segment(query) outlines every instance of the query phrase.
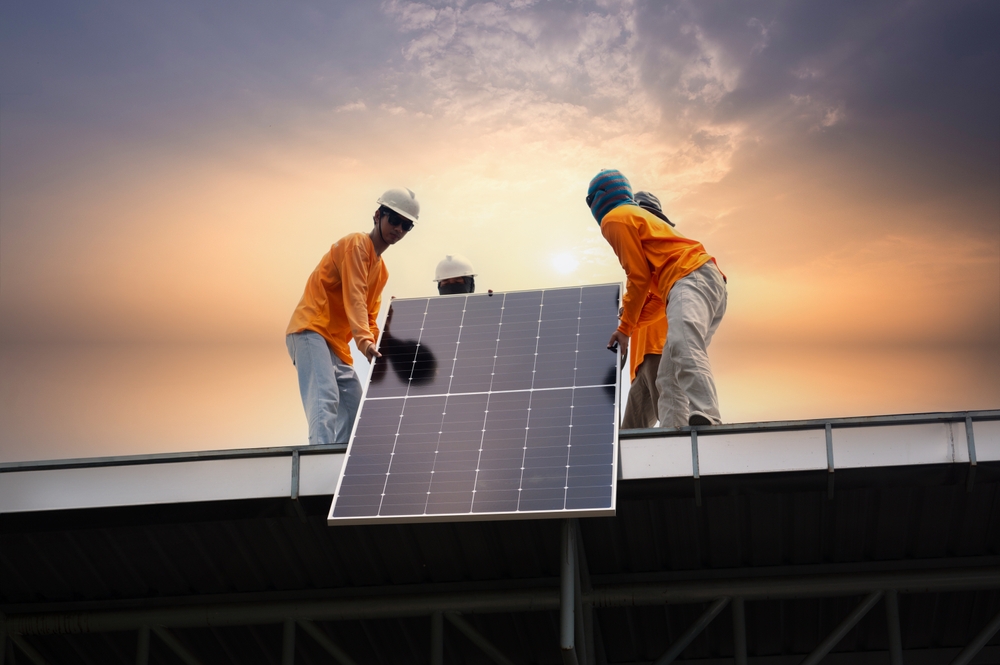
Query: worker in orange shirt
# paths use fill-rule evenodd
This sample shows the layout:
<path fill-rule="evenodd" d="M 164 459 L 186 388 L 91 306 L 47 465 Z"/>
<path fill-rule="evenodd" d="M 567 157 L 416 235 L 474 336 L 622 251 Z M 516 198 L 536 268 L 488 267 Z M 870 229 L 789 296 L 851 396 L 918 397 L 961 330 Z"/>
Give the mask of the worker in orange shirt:
<path fill-rule="evenodd" d="M 658 420 L 658 403 L 659 393 L 656 386 L 656 378 L 667 333 L 667 321 L 665 315 L 665 307 L 657 296 L 655 306 L 651 308 L 644 305 L 644 309 L 652 309 L 658 313 L 656 320 L 645 326 L 636 326 L 630 336 L 629 343 L 629 357 L 631 381 L 622 424 L 622 429 L 649 428 L 654 427 Z M 639 191 L 634 194 L 634 200 L 641 207 L 659 217 L 671 226 L 676 226 L 663 214 L 659 199 L 649 192 Z M 655 297 L 647 293 L 647 300 Z"/>
<path fill-rule="evenodd" d="M 721 424 L 718 400 L 707 349 L 725 313 L 727 301 L 725 278 L 700 242 L 681 236 L 654 214 L 636 205 L 629 182 L 618 170 L 602 170 L 591 180 L 586 200 L 605 237 L 617 255 L 627 277 L 626 292 L 622 301 L 623 310 L 619 325 L 612 335 L 608 346 L 626 348 L 629 336 L 637 325 L 656 318 L 656 310 L 663 301 L 668 325 L 666 343 L 658 369 L 656 383 L 659 394 L 658 414 L 661 427 Z"/>
<path fill-rule="evenodd" d="M 634 328 L 629 339 L 629 355 L 631 382 L 621 427 L 625 429 L 652 428 L 658 420 L 658 399 L 659 395 L 656 385 L 656 378 L 667 331 L 667 321 L 665 316 L 646 326 Z"/>
<path fill-rule="evenodd" d="M 362 388 L 354 369 L 349 343 L 353 338 L 358 349 L 369 361 L 382 355 L 375 349 L 379 333 L 376 320 L 381 304 L 381 295 L 388 278 L 388 272 L 381 256 L 387 248 L 401 240 L 413 227 L 418 218 L 420 206 L 413 192 L 407 189 L 390 189 L 380 197 L 373 218 L 374 226 L 369 233 L 351 233 L 337 241 L 308 278 L 304 293 L 292 316 L 286 331 L 286 346 L 297 370 L 300 391 L 308 423 L 310 444 L 343 443 L 348 441 L 360 403 Z"/>

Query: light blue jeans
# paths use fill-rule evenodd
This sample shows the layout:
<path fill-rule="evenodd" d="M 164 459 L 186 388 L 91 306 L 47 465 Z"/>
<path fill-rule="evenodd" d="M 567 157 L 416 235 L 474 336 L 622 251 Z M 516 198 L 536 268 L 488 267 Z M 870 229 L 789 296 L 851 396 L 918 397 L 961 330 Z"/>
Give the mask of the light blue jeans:
<path fill-rule="evenodd" d="M 297 371 L 300 391 L 308 423 L 308 444 L 347 443 L 360 405 L 362 386 L 353 368 L 335 354 L 321 335 L 310 330 L 286 335 L 286 346 Z"/>

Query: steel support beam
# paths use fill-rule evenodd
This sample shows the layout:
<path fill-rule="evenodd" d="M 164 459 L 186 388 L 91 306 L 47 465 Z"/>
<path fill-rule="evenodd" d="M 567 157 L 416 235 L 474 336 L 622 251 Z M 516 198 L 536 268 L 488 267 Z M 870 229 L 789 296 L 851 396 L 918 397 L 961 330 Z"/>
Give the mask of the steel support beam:
<path fill-rule="evenodd" d="M 311 621 L 305 620 L 298 620 L 298 625 L 341 665 L 359 665 L 352 658 L 329 639 L 316 624 Z"/>
<path fill-rule="evenodd" d="M 825 426 L 825 435 L 828 470 L 828 479 L 827 488 L 828 500 L 834 499 L 834 473 L 835 469 L 834 462 L 832 434 L 832 424 L 828 422 Z"/>
<path fill-rule="evenodd" d="M 291 478 L 290 497 L 294 509 L 301 523 L 307 523 L 308 518 L 299 500 L 300 478 L 300 454 L 299 450 L 293 450 L 291 462 Z"/>
<path fill-rule="evenodd" d="M 291 469 L 291 478 L 290 497 L 293 501 L 297 501 L 299 497 L 300 477 L 300 456 L 298 450 L 293 450 L 292 454 Z"/>
<path fill-rule="evenodd" d="M 292 619 L 285 619 L 283 626 L 282 653 L 281 665 L 294 665 L 295 653 L 295 634 L 296 622 Z"/>
<path fill-rule="evenodd" d="M 586 600 L 598 608 L 710 602 L 721 597 L 742 597 L 746 600 L 756 600 L 856 596 L 887 588 L 894 588 L 900 593 L 923 593 L 1000 588 L 1000 567 L 985 567 L 976 569 L 954 569 L 950 570 L 804 576 L 791 578 L 761 578 L 619 585 L 598 586 Z"/>
<path fill-rule="evenodd" d="M 1000 629 L 1000 611 L 992 619 L 960 653 L 952 662 L 951 665 L 968 665 L 972 660 L 986 644 Z"/>
<path fill-rule="evenodd" d="M 895 589 L 885 591 L 887 630 L 890 659 L 890 665 L 903 665 L 902 652 L 901 634 L 898 603 L 898 595 Z"/>
<path fill-rule="evenodd" d="M 743 597 L 735 597 L 732 602 L 734 645 L 734 657 L 735 665 L 747 665 L 746 627 L 745 618 L 745 605 Z"/>
<path fill-rule="evenodd" d="M 169 607 L 146 610 L 126 610 L 106 612 L 53 613 L 8 616 L 8 632 L 20 634 L 83 633 L 137 630 L 142 624 L 177 627 L 194 627 L 273 624 L 282 623 L 287 616 L 305 617 L 315 621 L 357 620 L 428 616 L 435 611 L 452 611 L 467 613 L 525 612 L 555 610 L 559 608 L 559 590 L 553 587 L 504 591 L 417 595 L 406 595 L 342 598 L 336 600 L 218 604 Z"/>
<path fill-rule="evenodd" d="M 443 615 L 451 623 L 492 660 L 499 665 L 515 665 L 513 661 L 504 654 L 496 647 L 472 625 L 457 614 L 448 612 Z"/>
<path fill-rule="evenodd" d="M 574 618 L 575 642 L 578 661 L 582 665 L 590 665 L 590 658 L 587 643 L 587 634 L 585 623 L 582 582 L 581 575 L 581 553 L 582 543 L 578 519 L 572 519 L 571 526 L 574 537 L 574 547 L 573 551 L 574 563 Z"/>
<path fill-rule="evenodd" d="M 716 600 L 661 657 L 655 661 L 653 665 L 670 665 L 683 651 L 711 622 L 731 600 L 729 597 Z"/>
<path fill-rule="evenodd" d="M 138 630 L 142 625 L 173 627 L 217 627 L 239 625 L 280 624 L 290 615 L 318 621 L 355 620 L 427 616 L 436 611 L 452 611 L 460 614 L 551 611 L 560 609 L 560 588 L 537 587 L 526 589 L 348 597 L 325 600 L 223 603 L 173 606 L 161 608 L 59 613 L 10 614 L 6 617 L 7 633 L 27 635 L 124 631 Z M 1000 588 L 1000 566 L 945 570 L 792 576 L 788 577 L 659 582 L 599 586 L 583 596 L 583 602 L 600 608 L 712 602 L 722 597 L 741 597 L 748 600 L 857 596 L 888 588 L 904 593 L 923 593 Z"/>
<path fill-rule="evenodd" d="M 698 449 L 698 432 L 696 428 L 692 428 L 690 433 L 692 457 L 692 468 L 695 487 L 695 492 L 696 506 L 699 507 L 702 505 L 702 501 L 700 483 L 699 454 Z"/>
<path fill-rule="evenodd" d="M 431 614 L 431 650 L 430 659 L 431 665 L 443 665 L 443 653 L 444 649 L 443 634 L 443 613 L 438 611 Z"/>
<path fill-rule="evenodd" d="M 821 643 L 800 665 L 817 665 L 830 651 L 871 609 L 883 595 L 883 591 L 875 591 L 868 595 Z"/>
<path fill-rule="evenodd" d="M 136 665 L 148 665 L 149 659 L 150 637 L 150 630 L 149 626 L 141 626 L 138 631 L 137 640 Z"/>
<path fill-rule="evenodd" d="M 186 665 L 202 665 L 201 661 L 182 644 L 165 628 L 161 626 L 152 626 L 151 629 Z"/>
<path fill-rule="evenodd" d="M 579 526 L 579 520 L 576 520 L 577 528 L 577 563 L 582 612 L 582 634 L 581 641 L 583 645 L 585 654 L 585 665 L 597 665 L 598 661 L 596 646 L 595 624 L 593 607 L 582 599 L 588 597 L 593 588 L 589 572 L 589 567 L 582 536 Z"/>
<path fill-rule="evenodd" d="M 577 584 L 576 561 L 576 532 L 570 519 L 562 521 L 560 556 L 560 647 L 564 665 L 579 665 L 575 641 L 576 626 L 575 615 L 576 594 L 574 592 Z"/>
<path fill-rule="evenodd" d="M 36 665 L 49 665 L 48 661 L 31 645 L 20 635 L 12 634 L 11 633 L 10 638 L 14 645 L 22 652 Z"/>
<path fill-rule="evenodd" d="M 973 422 L 971 416 L 967 415 L 965 418 L 965 425 L 970 466 L 967 482 L 967 491 L 972 493 L 974 482 L 975 474 L 977 466 L 977 460 L 974 436 Z"/>

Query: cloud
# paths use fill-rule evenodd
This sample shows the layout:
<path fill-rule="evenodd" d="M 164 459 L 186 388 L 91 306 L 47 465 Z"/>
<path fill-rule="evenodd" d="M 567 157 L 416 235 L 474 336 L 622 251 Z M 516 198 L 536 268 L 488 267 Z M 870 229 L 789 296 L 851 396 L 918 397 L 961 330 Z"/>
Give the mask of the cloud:
<path fill-rule="evenodd" d="M 820 123 L 822 127 L 828 128 L 838 124 L 845 120 L 846 116 L 846 113 L 842 105 L 834 108 L 829 108 L 826 110 Z"/>
<path fill-rule="evenodd" d="M 612 117 L 629 107 L 632 117 L 643 105 L 634 103 L 642 94 L 636 63 L 631 53 L 635 38 L 632 3 L 624 2 L 559 7 L 483 2 L 436 8 L 428 3 L 394 1 L 383 4 L 383 11 L 408 38 L 403 54 L 428 91 L 424 99 L 440 113 L 468 124 L 496 117 L 492 110 L 497 103 L 516 120 L 528 119 L 541 110 L 585 108 L 589 115 Z"/>
<path fill-rule="evenodd" d="M 689 10 L 674 28 L 678 40 L 645 34 L 638 23 L 652 9 L 645 4 L 623 0 L 569 5 L 489 2 L 467 3 L 403 2 L 384 2 L 381 9 L 407 40 L 402 48 L 404 60 L 390 78 L 396 94 L 407 94 L 408 108 L 418 108 L 458 130 L 465 127 L 479 135 L 502 134 L 515 142 L 536 141 L 577 144 L 621 164 L 632 164 L 631 177 L 674 198 L 701 184 L 719 180 L 728 172 L 733 154 L 748 138 L 743 121 L 713 118 L 717 105 L 738 86 L 742 68 L 723 43 L 698 26 Z M 759 49 L 766 47 L 768 24 L 758 20 L 747 27 Z M 660 79 L 650 80 L 650 48 L 656 49 Z M 657 96 L 665 84 L 672 90 L 670 104 Z"/>
<path fill-rule="evenodd" d="M 359 101 L 347 103 L 339 106 L 334 109 L 335 112 L 342 112 L 363 111 L 367 109 L 366 105 L 363 101 L 359 100 Z"/>

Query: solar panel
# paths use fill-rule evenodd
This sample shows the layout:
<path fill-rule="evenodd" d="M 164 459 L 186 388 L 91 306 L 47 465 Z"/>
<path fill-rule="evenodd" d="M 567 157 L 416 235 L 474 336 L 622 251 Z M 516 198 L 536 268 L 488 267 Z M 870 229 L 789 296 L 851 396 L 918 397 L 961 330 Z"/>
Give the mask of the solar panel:
<path fill-rule="evenodd" d="M 392 300 L 379 348 L 383 356 L 373 365 L 329 515 L 329 524 L 500 519 L 614 515 L 617 470 L 618 354 L 606 351 L 607 338 L 617 325 L 620 285 L 602 285 L 547 290 Z"/>

